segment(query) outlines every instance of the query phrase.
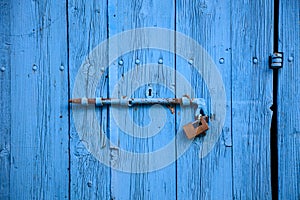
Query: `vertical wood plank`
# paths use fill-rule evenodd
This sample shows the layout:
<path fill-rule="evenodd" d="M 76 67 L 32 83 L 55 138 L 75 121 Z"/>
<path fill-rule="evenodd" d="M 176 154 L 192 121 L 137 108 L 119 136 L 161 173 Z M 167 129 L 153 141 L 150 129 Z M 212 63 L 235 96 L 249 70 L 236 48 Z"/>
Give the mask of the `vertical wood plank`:
<path fill-rule="evenodd" d="M 66 27 L 66 9 L 64 1 L 25 1 L 21 0 L 13 2 L 11 9 L 11 83 L 12 81 L 11 92 L 12 119 L 11 122 L 11 154 L 10 199 L 68 199 L 68 107 L 67 103 L 68 97 L 68 89 Z M 61 70 L 63 66 L 65 70 Z"/>
<path fill-rule="evenodd" d="M 123 52 L 119 52 L 124 65 L 119 65 L 117 60 L 110 66 L 109 77 L 109 83 L 110 97 L 112 97 L 113 91 L 116 84 L 124 85 L 127 87 L 121 87 L 117 98 L 124 96 L 141 98 L 145 98 L 146 91 L 148 83 L 152 84 L 153 91 L 153 97 L 159 98 L 166 97 L 174 97 L 174 94 L 166 88 L 165 84 L 174 79 L 174 73 L 166 71 L 162 66 L 168 66 L 174 70 L 174 55 L 159 50 L 147 49 L 147 38 L 133 37 L 130 39 L 138 48 L 141 44 L 144 49 L 135 48 L 133 51 L 121 56 Z M 119 165 L 129 160 L 121 160 L 130 158 L 118 158 L 118 152 L 122 150 L 139 153 L 149 153 L 164 147 L 169 142 L 175 137 L 175 118 L 167 108 L 161 107 L 138 106 L 129 109 L 133 122 L 139 126 L 144 127 L 153 122 L 149 118 L 149 113 L 155 112 L 151 115 L 155 118 L 161 117 L 165 111 L 167 117 L 164 125 L 159 133 L 153 137 L 149 137 L 154 130 L 143 131 L 133 128 L 130 133 L 124 131 L 119 128 L 111 114 L 110 117 L 110 139 L 113 144 L 112 149 L 112 165 Z M 159 27 L 168 28 L 174 30 L 174 2 L 170 0 L 162 1 L 155 0 L 137 1 L 130 1 L 108 0 L 109 8 L 108 12 L 109 20 L 109 37 L 114 36 L 116 34 L 130 29 L 148 27 Z M 176 185 L 175 162 L 165 168 L 154 172 L 136 173 L 134 171 L 126 172 L 122 172 L 112 169 L 111 174 L 111 183 L 112 199 L 176 199 Z M 117 46 L 109 46 L 110 51 L 116 51 L 128 41 L 121 38 Z M 150 82 L 142 83 L 143 81 L 149 79 L 163 85 L 157 85 Z M 132 165 L 137 165 L 138 160 L 131 159 Z M 145 65 L 145 64 L 153 63 L 149 71 Z M 131 71 L 131 78 L 127 80 L 129 71 Z M 146 163 L 144 167 L 150 166 L 154 163 Z M 163 60 L 163 64 L 157 63 L 160 58 Z M 133 88 L 137 84 L 141 84 L 139 88 Z M 138 135 L 147 136 L 144 138 L 138 138 Z M 172 156 L 175 156 L 175 145 L 174 151 Z M 125 126 L 131 126 L 128 122 Z M 137 58 L 140 63 L 136 62 Z M 133 136 L 127 135 L 131 133 Z"/>
<path fill-rule="evenodd" d="M 278 159 L 279 199 L 300 199 L 300 127 L 299 123 L 300 119 L 300 102 L 299 98 L 300 94 L 300 72 L 299 68 L 300 64 L 299 56 L 300 36 L 299 20 L 300 12 L 300 1 L 287 0 L 289 1 L 280 1 L 279 32 L 279 50 L 284 52 L 284 64 L 283 68 L 279 70 L 278 106 Z"/>
<path fill-rule="evenodd" d="M 79 68 L 91 51 L 99 44 L 107 38 L 107 1 L 94 1 L 68 0 L 68 16 L 69 28 L 68 30 L 69 38 L 70 87 L 72 92 L 75 79 L 79 72 Z M 101 163 L 87 150 L 85 141 L 80 138 L 76 129 L 73 118 L 71 119 L 71 138 L 70 142 L 71 152 L 71 183 L 70 187 L 71 199 L 110 199 L 110 169 Z M 94 123 L 102 123 L 102 130 L 104 134 L 108 132 L 106 131 L 107 115 L 107 110 L 105 107 L 102 109 L 95 109 L 99 117 L 99 121 L 95 121 L 94 119 L 87 119 L 83 122 L 84 126 L 90 126 Z M 99 80 L 99 87 L 97 87 L 96 96 L 107 97 L 107 85 L 108 77 L 104 75 L 102 76 L 107 77 Z M 85 113 L 93 111 L 79 105 L 78 109 Z M 85 76 L 88 82 L 93 75 L 93 72 L 87 72 Z M 82 88 L 88 98 L 90 91 L 86 88 Z M 92 57 L 89 65 L 93 65 Z M 102 52 L 104 57 L 106 52 Z M 81 97 L 72 97 L 75 98 L 82 98 Z M 72 109 L 76 109 L 75 105 Z"/>
<path fill-rule="evenodd" d="M 272 71 L 268 67 L 268 55 L 272 52 L 273 34 L 273 1 L 269 0 L 267 1 L 232 1 L 231 6 L 232 58 L 232 112 L 233 158 L 233 174 L 234 198 L 239 199 L 271 199 L 270 168 L 270 130 L 272 113 L 270 107 L 272 104 Z"/>
<path fill-rule="evenodd" d="M 216 129 L 211 127 L 212 131 L 207 131 L 207 135 L 203 137 L 196 137 L 187 151 L 177 162 L 177 199 L 232 199 L 232 158 L 231 129 L 231 68 L 230 25 L 230 1 L 186 1 L 176 0 L 176 31 L 181 32 L 192 38 L 200 44 L 207 52 L 215 63 L 222 77 L 225 87 L 226 97 L 226 120 L 222 132 L 210 151 L 205 157 L 201 157 L 204 143 Z M 197 71 L 195 66 L 203 65 L 205 73 L 210 70 L 205 60 L 201 60 L 200 63 L 195 63 L 195 57 L 199 57 L 200 52 L 195 52 L 194 46 L 183 46 L 184 50 L 180 49 L 176 46 L 177 51 L 185 51 L 190 57 L 184 60 L 178 56 L 176 58 L 176 70 L 186 78 L 192 86 L 192 90 L 180 90 L 181 86 L 180 81 L 176 85 L 176 94 L 178 98 L 187 93 L 192 97 L 193 91 L 195 92 L 194 98 L 204 98 L 209 109 L 211 111 L 210 105 L 211 97 L 208 88 L 208 84 L 215 85 L 215 77 L 211 77 L 211 81 L 205 82 Z M 188 119 L 184 119 L 190 121 L 194 121 L 194 110 Z M 180 124 L 180 114 L 178 111 L 177 124 Z M 224 58 L 224 63 L 219 63 L 220 58 Z M 214 113 L 218 118 L 221 113 Z M 181 130 L 178 134 L 184 134 Z M 181 42 L 177 39 L 176 43 Z"/>
<path fill-rule="evenodd" d="M 11 119 L 11 100 L 10 96 L 11 86 L 11 78 L 10 73 L 11 69 L 10 58 L 10 47 L 11 43 L 10 38 L 10 16 L 11 2 L 8 0 L 0 0 L 0 22 L 1 28 L 0 35 L 1 33 L 0 42 L 0 97 L 1 95 L 0 104 L 0 119 L 1 123 L 0 130 L 0 189 L 0 199 L 9 199 L 10 185 L 10 141 Z"/>

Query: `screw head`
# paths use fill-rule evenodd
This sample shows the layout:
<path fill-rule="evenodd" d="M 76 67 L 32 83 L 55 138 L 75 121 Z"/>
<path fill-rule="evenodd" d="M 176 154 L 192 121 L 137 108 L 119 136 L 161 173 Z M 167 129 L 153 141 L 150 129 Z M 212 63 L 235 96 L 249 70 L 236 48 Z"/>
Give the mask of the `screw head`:
<path fill-rule="evenodd" d="M 32 67 L 33 72 L 34 71 L 37 71 L 37 66 L 34 64 Z"/>
<path fill-rule="evenodd" d="M 193 64 L 193 59 L 191 59 L 187 62 L 191 65 Z"/>
<path fill-rule="evenodd" d="M 256 64 L 258 63 L 258 59 L 255 57 L 253 57 L 253 63 Z"/>
<path fill-rule="evenodd" d="M 159 64 L 163 64 L 163 59 L 161 57 L 158 61 Z"/>
<path fill-rule="evenodd" d="M 224 58 L 220 58 L 219 61 L 220 64 L 224 64 L 225 63 L 225 59 Z"/>
<path fill-rule="evenodd" d="M 291 56 L 289 56 L 288 59 L 289 62 L 292 62 L 294 58 Z"/>
<path fill-rule="evenodd" d="M 123 60 L 121 60 L 123 59 L 119 60 L 118 64 L 122 66 L 123 64 Z"/>
<path fill-rule="evenodd" d="M 1 72 L 3 72 L 7 69 L 5 67 L 1 67 L 0 71 L 1 69 Z"/>
<path fill-rule="evenodd" d="M 140 60 L 138 59 L 137 58 L 135 62 L 137 65 L 140 64 Z"/>
<path fill-rule="evenodd" d="M 106 71 L 105 70 L 104 66 L 103 68 L 102 66 L 100 70 L 102 71 L 100 72 L 102 72 Z"/>
<path fill-rule="evenodd" d="M 62 64 L 59 68 L 60 71 L 63 71 L 64 70 L 64 66 Z"/>

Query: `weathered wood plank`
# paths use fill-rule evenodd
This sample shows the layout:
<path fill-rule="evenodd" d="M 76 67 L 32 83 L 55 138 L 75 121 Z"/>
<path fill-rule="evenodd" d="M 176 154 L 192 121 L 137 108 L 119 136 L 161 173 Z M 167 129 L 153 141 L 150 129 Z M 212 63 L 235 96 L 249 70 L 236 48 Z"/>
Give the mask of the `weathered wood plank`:
<path fill-rule="evenodd" d="M 279 70 L 278 108 L 278 157 L 279 199 L 300 199 L 300 123 L 299 125 L 300 117 L 300 83 L 300 59 L 299 51 L 300 41 L 300 28 L 299 24 L 300 8 L 300 1 L 287 0 L 289 1 L 280 1 L 279 32 L 279 50 L 284 52 L 284 64 L 283 68 Z"/>
<path fill-rule="evenodd" d="M 66 7 L 64 1 L 30 1 L 18 0 L 11 3 L 11 83 L 11 108 L 11 159 L 10 188 L 10 199 L 68 199 L 68 137 L 68 84 L 66 28 Z"/>
<path fill-rule="evenodd" d="M 110 138 L 113 143 L 112 150 L 112 167 L 122 166 L 123 162 L 132 162 L 132 167 L 126 172 L 122 172 L 112 169 L 111 174 L 112 175 L 111 182 L 112 199 L 176 199 L 176 171 L 174 163 L 158 171 L 141 173 L 136 173 L 135 167 L 139 166 L 141 171 L 146 170 L 151 170 L 152 162 L 158 163 L 163 158 L 158 158 L 154 161 L 150 158 L 149 153 L 162 148 L 174 138 L 175 134 L 175 118 L 167 108 L 155 106 L 151 108 L 147 106 L 139 106 L 134 108 L 129 109 L 131 119 L 124 119 L 123 125 L 127 127 L 127 131 L 121 130 L 116 123 L 116 119 L 110 113 Z M 151 84 L 153 96 L 158 98 L 167 97 L 174 97 L 174 93 L 167 89 L 174 80 L 174 72 L 167 71 L 164 67 L 167 66 L 174 70 L 174 55 L 168 53 L 160 50 L 147 49 L 148 44 L 147 37 L 141 37 L 133 34 L 130 39 L 121 38 L 116 46 L 109 45 L 110 51 L 118 51 L 120 57 L 123 61 L 123 65 L 119 65 L 118 60 L 113 63 L 110 67 L 109 78 L 110 97 L 112 97 L 114 88 L 120 79 L 117 97 L 120 98 L 123 96 L 145 98 L 147 87 Z M 159 27 L 168 28 L 174 30 L 174 2 L 170 0 L 164 1 L 129 1 L 109 0 L 109 37 L 113 36 L 125 30 L 147 27 Z M 125 150 L 130 152 L 143 153 L 148 154 L 149 158 L 148 163 L 143 159 L 134 159 L 131 157 L 120 157 L 120 152 Z M 120 50 L 122 46 L 126 44 L 131 41 L 135 47 L 132 51 L 124 55 Z M 153 122 L 157 119 L 162 119 L 163 123 L 161 127 Z M 173 145 L 173 150 L 169 156 L 175 156 L 175 145 Z M 153 65 L 147 68 L 145 64 L 153 63 Z M 152 126 L 154 129 L 146 129 L 147 125 Z M 158 59 L 162 59 L 163 64 L 158 63 Z M 152 137 L 149 136 L 157 131 L 156 135 Z M 147 138 L 139 138 L 139 136 L 145 137 Z M 162 85 L 154 84 L 156 82 Z M 149 116 L 151 114 L 152 121 Z M 133 120 L 133 124 L 129 123 Z"/>
<path fill-rule="evenodd" d="M 233 186 L 234 198 L 239 199 L 271 199 L 270 152 L 270 136 L 271 118 L 272 114 L 270 107 L 272 104 L 272 71 L 268 67 L 268 56 L 273 50 L 272 46 L 273 40 L 273 1 L 270 0 L 266 1 L 232 1 L 231 6 L 231 30 L 232 34 L 231 38 L 232 58 L 232 108 L 233 164 Z"/>
<path fill-rule="evenodd" d="M 232 199 L 232 166 L 231 123 L 231 62 L 230 39 L 230 33 L 229 29 L 230 25 L 230 1 L 186 1 L 176 0 L 176 31 L 183 33 L 197 41 L 207 52 L 215 63 L 222 77 L 225 86 L 226 96 L 226 119 L 223 130 L 219 130 L 215 127 L 211 127 L 206 136 L 196 138 L 187 151 L 177 162 L 177 199 Z M 182 83 L 178 82 L 176 85 L 176 94 L 178 98 L 186 93 L 192 96 L 205 99 L 210 111 L 214 112 L 211 106 L 211 96 L 210 92 L 215 92 L 222 88 L 216 88 L 215 91 L 208 91 L 208 87 L 220 87 L 216 83 L 216 74 L 204 81 L 203 78 L 207 76 L 205 73 L 210 73 L 211 69 L 208 60 L 202 60 L 206 57 L 201 52 L 197 52 L 195 46 L 177 46 L 180 42 L 177 37 L 176 48 L 178 52 L 184 51 L 189 57 L 184 60 L 178 56 L 176 58 L 176 70 L 185 77 L 192 86 L 190 90 L 182 90 Z M 209 140 L 213 134 L 218 136 L 213 143 L 210 148 L 205 147 L 207 140 Z M 194 121 L 194 110 L 188 118 L 183 120 Z M 182 113 L 178 113 L 177 120 L 177 126 L 180 122 Z M 197 70 L 200 67 L 204 68 L 204 73 L 200 75 Z M 217 118 L 220 118 L 221 113 L 214 113 Z M 224 58 L 224 63 L 219 63 L 220 58 Z M 184 134 L 181 130 L 176 134 Z"/>
<path fill-rule="evenodd" d="M 107 1 L 93 1 L 71 0 L 68 3 L 69 40 L 70 80 L 71 95 L 74 88 L 75 77 L 78 76 L 79 70 L 86 57 L 96 46 L 107 38 Z M 74 118 L 71 119 L 71 138 L 70 142 L 71 152 L 71 181 L 70 189 L 71 199 L 110 199 L 110 169 L 98 161 L 87 149 L 88 142 L 79 137 L 79 131 L 75 129 Z M 87 117 L 83 123 L 85 127 L 91 127 L 93 123 L 98 123 L 103 125 L 102 130 L 103 134 L 107 133 L 106 129 L 107 119 L 107 108 L 97 109 L 98 121 Z M 99 85 L 96 92 L 94 95 L 106 97 L 107 95 L 107 85 L 108 77 L 99 80 Z M 92 70 L 87 72 L 84 76 L 87 82 L 92 80 L 95 75 Z M 82 83 L 82 88 L 80 88 L 87 97 L 91 92 L 88 88 L 84 88 L 87 83 Z M 93 111 L 84 107 L 78 107 L 83 113 L 91 112 Z M 99 66 L 93 66 L 94 62 L 92 57 L 87 63 L 93 67 L 101 67 Z M 105 52 L 100 52 L 101 56 L 105 56 Z M 74 113 L 76 106 L 71 109 Z M 80 98 L 85 96 L 83 96 L 73 98 Z M 100 149 L 101 144 L 98 144 Z"/>
<path fill-rule="evenodd" d="M 10 43 L 11 45 L 10 36 L 10 12 L 11 2 L 8 0 L 0 0 L 0 23 L 1 27 L 0 36 L 0 80 L 0 119 L 1 123 L 0 130 L 0 189 L 0 199 L 9 199 L 10 185 L 10 141 L 11 119 L 11 105 L 10 101 L 11 81 L 10 70 L 11 72 L 10 55 Z"/>

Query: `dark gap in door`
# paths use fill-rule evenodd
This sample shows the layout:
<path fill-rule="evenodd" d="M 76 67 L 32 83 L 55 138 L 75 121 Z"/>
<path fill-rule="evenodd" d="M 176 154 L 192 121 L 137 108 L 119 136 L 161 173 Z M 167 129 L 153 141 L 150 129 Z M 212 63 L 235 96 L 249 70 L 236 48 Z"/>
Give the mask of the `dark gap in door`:
<path fill-rule="evenodd" d="M 174 73 L 175 79 L 175 89 L 174 87 L 175 98 L 177 98 L 177 89 L 176 91 L 177 79 L 176 73 L 177 71 L 177 59 L 176 52 L 177 54 L 176 47 L 176 34 L 177 28 L 176 24 L 177 16 L 177 1 L 175 0 L 174 3 L 174 39 L 174 52 L 175 50 L 174 59 L 174 65 L 175 75 Z M 178 108 L 175 104 L 175 113 L 174 118 L 175 124 L 174 128 L 175 136 L 175 153 L 176 159 L 177 157 L 177 144 L 176 135 L 178 130 L 177 127 L 177 108 Z M 177 159 L 178 160 L 177 158 L 175 161 L 175 177 L 176 185 L 175 192 L 176 194 L 175 199 L 177 200 L 178 198 L 178 173 L 177 169 L 178 165 Z"/>
<path fill-rule="evenodd" d="M 278 200 L 278 136 L 278 83 L 278 69 L 273 69 L 273 104 L 271 108 L 273 112 L 271 125 L 270 134 L 270 142 L 271 162 L 271 179 L 272 199 L 274 200 Z M 273 48 L 273 52 L 278 52 L 279 30 L 279 8 L 280 0 L 274 0 L 274 17 Z"/>
<path fill-rule="evenodd" d="M 70 141 L 71 137 L 71 105 L 72 104 L 68 103 L 68 173 L 68 180 L 68 199 L 71 199 L 71 151 L 70 147 L 71 145 Z M 66 36 L 67 44 L 67 62 L 66 64 L 68 72 L 67 71 L 68 75 L 68 98 L 69 100 L 71 98 L 70 76 L 69 54 L 70 56 L 69 45 L 70 42 L 69 37 L 69 19 L 68 4 L 68 0 L 66 0 L 65 4 L 66 14 L 66 26 L 67 38 Z"/>

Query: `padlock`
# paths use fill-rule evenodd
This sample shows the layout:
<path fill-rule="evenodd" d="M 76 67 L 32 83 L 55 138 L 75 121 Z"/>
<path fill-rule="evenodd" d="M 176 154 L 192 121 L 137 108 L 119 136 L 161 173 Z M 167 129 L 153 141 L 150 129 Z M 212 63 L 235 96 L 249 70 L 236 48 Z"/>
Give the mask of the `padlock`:
<path fill-rule="evenodd" d="M 203 116 L 199 116 L 201 117 L 197 120 L 191 123 L 189 123 L 183 126 L 183 129 L 188 139 L 192 139 L 197 136 L 203 134 L 205 134 L 205 130 L 206 132 L 209 128 L 209 127 L 206 120 L 207 120 L 207 117 Z"/>

